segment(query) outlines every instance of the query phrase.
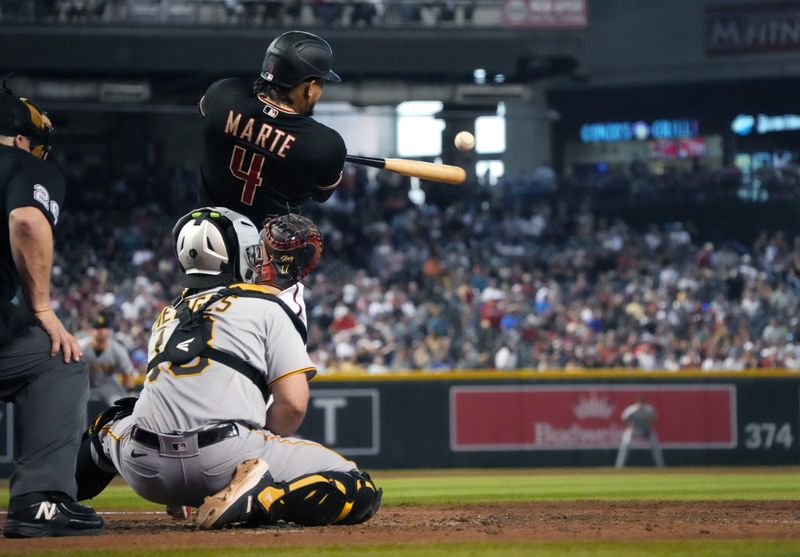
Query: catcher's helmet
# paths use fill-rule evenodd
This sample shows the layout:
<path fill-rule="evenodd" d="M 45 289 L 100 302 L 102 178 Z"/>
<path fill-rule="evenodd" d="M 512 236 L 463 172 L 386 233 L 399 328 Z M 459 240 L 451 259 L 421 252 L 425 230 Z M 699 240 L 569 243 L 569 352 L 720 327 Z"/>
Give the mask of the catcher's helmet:
<path fill-rule="evenodd" d="M 192 288 L 210 288 L 237 282 L 254 283 L 263 260 L 261 243 L 258 229 L 247 217 L 224 207 L 206 207 L 194 210 L 178 220 L 173 230 L 173 236 L 176 254 L 181 268 L 181 282 L 186 286 Z"/>
<path fill-rule="evenodd" d="M 31 154 L 45 160 L 50 150 L 53 127 L 47 115 L 28 99 L 16 97 L 7 90 L 0 94 L 0 135 L 22 135 L 28 137 L 31 142 Z"/>
<path fill-rule="evenodd" d="M 286 88 L 292 88 L 309 78 L 316 77 L 333 82 L 340 82 L 341 78 L 331 69 L 333 56 L 332 48 L 324 39 L 311 33 L 300 31 L 289 31 L 279 36 L 272 41 L 267 50 L 262 65 L 261 77 L 267 81 Z"/>
<path fill-rule="evenodd" d="M 323 239 L 319 228 L 308 218 L 295 214 L 289 214 L 276 217 L 266 222 L 261 232 L 264 256 L 261 274 L 257 282 L 285 289 L 300 281 L 312 271 L 318 262 L 323 250 Z"/>

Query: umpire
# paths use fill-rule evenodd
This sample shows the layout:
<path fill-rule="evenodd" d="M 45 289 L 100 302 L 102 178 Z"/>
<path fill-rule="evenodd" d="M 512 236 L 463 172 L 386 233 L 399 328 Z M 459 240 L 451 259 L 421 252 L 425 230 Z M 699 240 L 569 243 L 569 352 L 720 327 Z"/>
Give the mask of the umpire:
<path fill-rule="evenodd" d="M 0 213 L 4 221 L 0 229 L 0 401 L 14 403 L 15 469 L 11 477 L 9 509 L 3 532 L 6 537 L 34 537 L 100 534 L 104 523 L 92 509 L 76 502 L 75 466 L 81 430 L 84 425 L 88 392 L 87 371 L 76 339 L 66 331 L 50 304 L 50 276 L 53 252 L 53 232 L 65 194 L 65 183 L 59 172 L 46 161 L 52 127 L 49 118 L 27 99 L 17 98 L 6 88 L 0 94 Z M 16 305 L 11 302 L 20 287 L 26 305 Z"/>

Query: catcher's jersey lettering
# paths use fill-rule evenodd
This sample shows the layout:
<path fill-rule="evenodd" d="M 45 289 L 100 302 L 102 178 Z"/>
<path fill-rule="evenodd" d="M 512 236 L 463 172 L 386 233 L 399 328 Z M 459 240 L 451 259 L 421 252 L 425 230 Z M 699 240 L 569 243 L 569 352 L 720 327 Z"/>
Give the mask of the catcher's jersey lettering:
<path fill-rule="evenodd" d="M 259 225 L 267 216 L 286 213 L 288 208 L 297 208 L 310 198 L 322 203 L 332 195 L 340 179 L 345 162 L 346 148 L 341 136 L 334 130 L 309 117 L 276 108 L 258 97 L 252 90 L 252 85 L 240 79 L 225 79 L 211 84 L 202 100 L 204 148 L 201 165 L 202 186 L 197 205 L 225 206 L 244 214 Z"/>
<path fill-rule="evenodd" d="M 155 432 L 191 431 L 219 421 L 237 421 L 263 428 L 266 417 L 266 402 L 253 382 L 238 372 L 216 361 L 199 357 L 181 366 L 165 362 L 150 371 L 134 413 L 137 425 Z M 316 372 L 305 349 L 302 338 L 289 317 L 280 305 L 264 299 L 229 297 L 213 304 L 206 312 L 205 318 L 212 323 L 209 345 L 245 360 L 264 374 L 265 382 L 269 384 L 299 370 L 304 370 L 310 379 Z M 163 310 L 154 324 L 148 354 L 149 361 L 164 349 L 178 323 L 174 309 L 170 306 Z M 190 305 L 196 307 L 208 300 L 215 290 L 188 297 Z"/>

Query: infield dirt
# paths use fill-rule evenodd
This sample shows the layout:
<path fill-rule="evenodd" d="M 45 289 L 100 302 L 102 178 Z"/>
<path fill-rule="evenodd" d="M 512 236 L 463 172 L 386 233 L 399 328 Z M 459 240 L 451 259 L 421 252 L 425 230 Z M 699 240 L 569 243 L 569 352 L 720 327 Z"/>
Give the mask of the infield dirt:
<path fill-rule="evenodd" d="M 800 501 L 620 502 L 579 501 L 564 502 L 507 503 L 484 505 L 386 506 L 369 522 L 358 526 L 301 528 L 288 525 L 253 529 L 233 529 L 211 532 L 196 531 L 190 524 L 177 522 L 162 513 L 139 513 L 105 514 L 108 526 L 106 535 L 92 538 L 59 538 L 24 540 L 2 540 L 0 553 L 54 549 L 121 550 L 128 548 L 198 548 L 393 543 L 422 544 L 440 542 L 496 542 L 607 540 L 762 539 L 800 539 Z"/>

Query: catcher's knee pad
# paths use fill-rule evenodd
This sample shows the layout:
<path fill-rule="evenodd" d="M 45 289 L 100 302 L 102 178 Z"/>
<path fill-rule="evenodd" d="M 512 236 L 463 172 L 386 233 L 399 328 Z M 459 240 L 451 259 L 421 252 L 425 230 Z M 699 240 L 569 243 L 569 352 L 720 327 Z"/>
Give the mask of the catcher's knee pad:
<path fill-rule="evenodd" d="M 89 441 L 93 446 L 101 465 L 107 467 L 114 468 L 113 463 L 105 456 L 105 452 L 102 445 L 101 434 L 107 427 L 111 423 L 131 415 L 133 411 L 138 398 L 134 397 L 126 397 L 118 400 L 113 405 L 102 412 L 94 419 L 92 423 L 82 436 L 82 442 Z"/>
<path fill-rule="evenodd" d="M 92 438 L 96 438 L 100 433 L 104 427 L 113 422 L 128 416 L 132 414 L 136 403 L 139 399 L 136 397 L 125 397 L 115 401 L 113 405 L 102 412 L 94 419 L 92 423 L 83 435 L 83 439 Z"/>
<path fill-rule="evenodd" d="M 93 498 L 104 490 L 116 475 L 116 472 L 112 463 L 110 468 L 113 472 L 98 465 L 92 454 L 92 445 L 93 441 L 90 439 L 84 439 L 79 449 L 77 458 L 76 467 L 77 500 L 80 501 Z M 100 452 L 98 458 L 107 460 L 103 454 Z"/>
<path fill-rule="evenodd" d="M 347 473 L 327 472 L 307 475 L 288 482 L 283 482 L 267 487 L 259 493 L 258 500 L 267 515 L 267 523 L 274 523 L 282 520 L 303 525 L 352 524 L 362 522 L 374 514 L 380 503 L 381 490 L 377 490 L 368 476 L 355 471 Z"/>

